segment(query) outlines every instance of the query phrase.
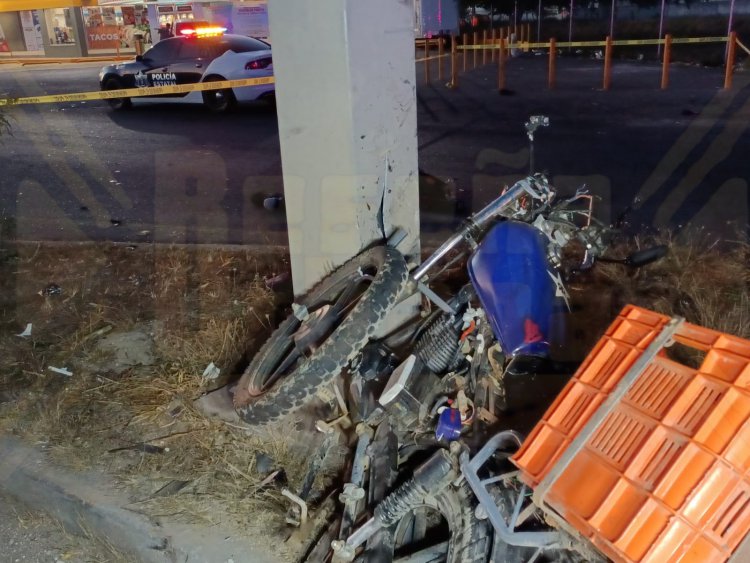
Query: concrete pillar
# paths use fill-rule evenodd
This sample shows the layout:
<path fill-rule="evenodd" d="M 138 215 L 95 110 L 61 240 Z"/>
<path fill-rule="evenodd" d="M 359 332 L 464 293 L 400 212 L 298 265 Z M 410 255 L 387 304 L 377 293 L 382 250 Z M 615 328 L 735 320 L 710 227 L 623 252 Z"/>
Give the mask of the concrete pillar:
<path fill-rule="evenodd" d="M 277 107 L 294 290 L 301 295 L 329 270 L 400 227 L 408 234 L 399 247 L 404 254 L 419 258 L 419 227 L 415 66 L 412 0 L 381 0 L 377 2 L 358 0 L 269 0 L 270 35 L 273 49 Z"/>

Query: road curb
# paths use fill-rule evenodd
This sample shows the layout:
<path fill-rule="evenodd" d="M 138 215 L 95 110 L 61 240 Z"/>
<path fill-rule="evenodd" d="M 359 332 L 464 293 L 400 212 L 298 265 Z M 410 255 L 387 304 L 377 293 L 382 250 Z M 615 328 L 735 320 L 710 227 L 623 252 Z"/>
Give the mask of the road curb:
<path fill-rule="evenodd" d="M 142 563 L 224 563 L 230 561 L 237 563 L 274 563 L 274 558 L 249 543 L 245 537 L 223 526 L 202 526 L 156 520 L 136 511 L 125 508 L 132 502 L 125 493 L 116 490 L 111 479 L 98 472 L 75 472 L 55 466 L 41 449 L 29 445 L 16 438 L 0 435 L 0 491 L 30 508 L 46 512 L 61 522 L 67 531 L 79 535 L 94 535 Z"/>

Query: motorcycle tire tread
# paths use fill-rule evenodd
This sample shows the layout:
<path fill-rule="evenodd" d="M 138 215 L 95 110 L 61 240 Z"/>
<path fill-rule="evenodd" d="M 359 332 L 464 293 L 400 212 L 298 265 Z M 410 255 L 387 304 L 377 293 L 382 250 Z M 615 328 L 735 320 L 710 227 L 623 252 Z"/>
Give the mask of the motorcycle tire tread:
<path fill-rule="evenodd" d="M 428 500 L 426 504 L 441 512 L 447 521 L 451 535 L 446 563 L 486 563 L 489 559 L 492 546 L 492 531 L 487 521 L 479 520 L 475 514 L 476 501 L 473 494 L 467 484 L 463 483 L 459 488 L 451 486 L 434 496 L 434 503 Z"/>
<path fill-rule="evenodd" d="M 378 269 L 375 278 L 349 314 L 318 349 L 280 382 L 264 394 L 243 405 L 235 405 L 237 413 L 247 423 L 260 426 L 274 423 L 299 409 L 313 398 L 320 389 L 335 379 L 341 371 L 361 350 L 373 336 L 380 324 L 395 305 L 408 279 L 408 268 L 402 255 L 395 249 L 384 246 L 377 246 L 364 251 L 339 267 L 322 280 L 300 300 L 300 305 L 314 303 L 316 295 L 326 294 L 336 283 L 342 283 L 363 265 L 377 263 Z M 246 384 L 254 370 L 258 369 L 275 350 L 280 338 L 289 337 L 295 320 L 293 315 L 282 322 L 252 360 L 239 382 L 238 389 Z"/>

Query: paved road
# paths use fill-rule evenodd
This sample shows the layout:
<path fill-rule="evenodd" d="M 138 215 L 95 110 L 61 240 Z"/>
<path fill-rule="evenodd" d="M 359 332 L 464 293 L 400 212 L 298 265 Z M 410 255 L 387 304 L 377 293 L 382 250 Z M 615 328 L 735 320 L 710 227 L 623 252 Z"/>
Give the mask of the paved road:
<path fill-rule="evenodd" d="M 428 233 L 446 228 L 497 193 L 500 185 L 527 171 L 529 154 L 522 123 L 530 113 L 549 114 L 553 127 L 538 134 L 536 168 L 549 171 L 559 184 L 572 190 L 583 181 L 602 198 L 598 212 L 606 219 L 616 216 L 638 194 L 644 202 L 635 219 L 648 225 L 677 227 L 692 222 L 728 234 L 735 224 L 747 225 L 750 136 L 750 87 L 746 78 L 738 75 L 733 91 L 721 92 L 722 74 L 719 69 L 674 66 L 669 92 L 658 91 L 660 67 L 645 63 L 616 62 L 612 92 L 600 92 L 601 61 L 560 59 L 557 91 L 546 90 L 546 60 L 531 55 L 510 61 L 506 96 L 496 92 L 496 66 L 490 65 L 461 74 L 459 88 L 451 90 L 436 81 L 426 86 L 418 66 L 420 168 L 431 175 L 455 179 L 454 183 L 423 182 L 421 204 L 424 231 Z M 262 195 L 281 191 L 279 142 L 275 113 L 263 105 L 245 107 L 230 115 L 213 116 L 199 107 L 167 103 L 152 104 L 124 112 L 112 112 L 101 102 L 26 106 L 12 111 L 14 134 L 0 144 L 0 204 L 5 232 L 28 239 L 152 240 L 244 243 L 285 241 L 284 213 L 262 210 Z M 0 68 L 0 94 L 25 95 L 96 90 L 98 64 L 71 67 Z"/>

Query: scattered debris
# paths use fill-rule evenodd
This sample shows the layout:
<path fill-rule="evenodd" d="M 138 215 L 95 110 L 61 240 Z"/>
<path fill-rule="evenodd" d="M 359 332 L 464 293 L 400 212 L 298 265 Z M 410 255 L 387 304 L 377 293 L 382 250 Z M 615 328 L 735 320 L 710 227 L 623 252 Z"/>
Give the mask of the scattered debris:
<path fill-rule="evenodd" d="M 49 296 L 60 295 L 62 292 L 62 288 L 58 285 L 54 283 L 49 283 L 44 289 L 39 292 L 40 295 L 45 296 Z"/>
<path fill-rule="evenodd" d="M 182 491 L 185 487 L 192 482 L 189 480 L 171 480 L 165 485 L 158 489 L 150 498 L 156 498 L 172 496 Z"/>
<path fill-rule="evenodd" d="M 127 369 L 137 366 L 149 366 L 154 364 L 156 360 L 154 349 L 154 340 L 150 333 L 151 324 L 142 324 L 127 332 L 121 332 L 108 334 L 97 343 L 96 350 L 103 354 L 105 360 L 100 364 L 105 365 L 111 370 L 119 373 Z"/>
<path fill-rule="evenodd" d="M 214 380 L 218 378 L 221 372 L 220 368 L 219 368 L 212 362 L 210 362 L 203 372 L 201 377 L 207 380 Z"/>
<path fill-rule="evenodd" d="M 27 323 L 26 327 L 25 327 L 24 331 L 16 335 L 16 336 L 24 338 L 30 337 L 32 334 L 32 327 L 33 327 L 32 323 Z"/>
<path fill-rule="evenodd" d="M 107 453 L 114 453 L 122 451 L 136 451 L 144 453 L 153 454 L 164 454 L 167 450 L 166 448 L 146 443 L 138 443 L 129 446 L 125 446 L 111 449 L 107 450 Z"/>
<path fill-rule="evenodd" d="M 255 471 L 262 475 L 267 475 L 272 471 L 275 464 L 274 459 L 262 452 L 256 452 L 255 457 Z"/>
<path fill-rule="evenodd" d="M 66 368 L 60 368 L 52 366 L 48 366 L 48 369 L 53 372 L 62 375 L 69 377 L 73 376 L 73 373 Z"/>

